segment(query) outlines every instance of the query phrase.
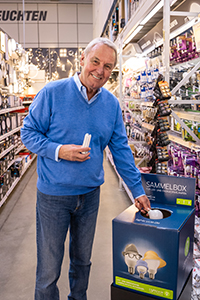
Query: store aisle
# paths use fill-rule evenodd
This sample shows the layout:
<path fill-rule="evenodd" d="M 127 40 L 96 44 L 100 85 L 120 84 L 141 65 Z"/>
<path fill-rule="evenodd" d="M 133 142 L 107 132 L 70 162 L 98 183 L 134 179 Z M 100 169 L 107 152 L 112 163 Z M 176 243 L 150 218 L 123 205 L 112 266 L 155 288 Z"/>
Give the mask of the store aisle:
<path fill-rule="evenodd" d="M 8 300 L 33 300 L 35 279 L 36 259 L 35 226 L 35 215 L 36 187 L 37 174 L 36 173 L 36 163 L 35 161 L 27 172 L 20 183 L 16 188 L 5 207 L 1 210 L 0 215 L 0 289 L 1 299 Z M 118 183 L 118 179 L 110 163 L 104 159 L 105 177 L 105 182 L 101 189 L 101 200 L 93 251 L 90 281 L 88 292 L 88 300 L 110 300 L 110 285 L 112 282 L 112 219 L 120 213 L 132 203 L 125 192 L 119 190 Z M 69 292 L 67 271 L 68 269 L 68 253 L 66 252 L 62 272 L 59 282 L 60 296 L 60 300 L 66 300 Z M 68 250 L 68 244 L 65 249 Z"/>

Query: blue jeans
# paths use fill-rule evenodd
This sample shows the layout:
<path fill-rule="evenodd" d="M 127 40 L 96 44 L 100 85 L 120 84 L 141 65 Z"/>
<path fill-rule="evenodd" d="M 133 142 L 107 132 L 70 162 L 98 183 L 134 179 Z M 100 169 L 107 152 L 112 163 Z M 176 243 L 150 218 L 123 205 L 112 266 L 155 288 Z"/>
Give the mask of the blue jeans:
<path fill-rule="evenodd" d="M 68 229 L 70 229 L 70 243 L 69 252 L 70 260 L 69 275 L 70 293 L 67 300 L 87 300 L 86 292 L 87 290 L 91 263 L 90 261 L 98 211 L 99 203 L 100 187 L 84 195 L 72 196 L 50 196 L 37 191 L 37 206 L 36 210 L 37 214 L 37 268 L 36 277 L 35 300 L 59 300 L 59 291 L 57 286 L 57 282 L 60 276 L 61 269 L 64 253 L 64 245 Z"/>

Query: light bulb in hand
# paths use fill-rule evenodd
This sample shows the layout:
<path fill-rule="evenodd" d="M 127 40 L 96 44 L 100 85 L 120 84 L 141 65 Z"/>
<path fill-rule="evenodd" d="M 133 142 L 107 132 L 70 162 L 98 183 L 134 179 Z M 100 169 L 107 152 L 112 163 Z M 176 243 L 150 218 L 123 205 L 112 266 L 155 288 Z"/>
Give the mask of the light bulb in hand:
<path fill-rule="evenodd" d="M 163 214 L 160 210 L 156 209 L 152 209 L 154 210 L 149 210 L 148 213 L 150 219 L 163 219 Z"/>

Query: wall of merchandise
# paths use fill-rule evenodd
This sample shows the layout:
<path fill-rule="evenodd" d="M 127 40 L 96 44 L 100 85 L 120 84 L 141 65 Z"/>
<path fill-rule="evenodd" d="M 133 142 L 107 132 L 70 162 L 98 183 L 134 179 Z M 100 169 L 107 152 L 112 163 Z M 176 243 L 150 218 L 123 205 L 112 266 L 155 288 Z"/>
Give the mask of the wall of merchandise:
<path fill-rule="evenodd" d="M 124 46 L 122 53 L 122 70 L 116 69 L 113 73 L 108 84 L 108 88 L 118 97 L 121 103 L 127 135 L 138 166 L 142 172 L 147 172 L 172 175 L 177 176 L 188 176 L 195 177 L 197 182 L 196 193 L 196 207 L 197 215 L 200 216 L 199 186 L 200 170 L 200 101 L 199 103 L 200 95 L 200 59 L 199 36 L 198 32 L 199 22 L 186 30 L 182 31 L 170 40 L 170 81 L 166 83 L 163 73 L 163 44 L 158 45 L 158 36 L 160 41 L 162 40 L 161 27 L 163 26 L 162 15 L 157 23 L 144 37 L 140 37 L 138 41 L 135 40 Z M 112 38 L 117 42 L 127 27 L 122 23 L 125 1 L 119 1 L 114 9 L 111 18 L 112 23 L 108 23 L 109 30 L 105 28 L 104 35 Z M 127 5 L 129 20 L 134 20 L 134 15 L 139 11 L 140 5 L 144 5 L 144 1 L 131 1 L 132 5 Z M 178 6 L 179 10 L 188 11 L 200 9 L 200 2 L 198 7 L 196 1 L 188 1 Z M 178 30 L 178 25 L 183 26 L 184 15 L 177 18 L 176 23 L 172 17 L 172 30 Z M 173 90 L 190 72 L 191 74 L 188 80 L 184 82 L 174 94 Z M 156 35 L 157 39 L 152 50 L 152 42 Z M 185 17 L 185 24 L 191 20 Z M 110 28 L 112 28 L 112 35 L 110 36 Z M 118 75 L 122 71 L 122 78 Z M 122 91 L 122 95 L 120 95 L 120 86 Z M 142 56 L 144 50 L 146 55 Z M 146 52 L 148 48 L 150 52 Z"/>
<path fill-rule="evenodd" d="M 169 41 L 169 58 L 170 66 L 169 83 L 164 78 L 165 71 L 163 49 L 163 7 L 164 1 L 116 1 L 113 11 L 109 13 L 110 17 L 105 24 L 102 31 L 102 36 L 106 36 L 115 42 L 118 46 L 123 45 L 119 57 L 120 63 L 114 71 L 106 87 L 120 100 L 127 134 L 132 152 L 139 170 L 144 173 L 166 174 L 179 177 L 192 177 L 196 179 L 195 217 L 194 248 L 193 259 L 194 257 L 193 283 L 191 299 L 197 299 L 199 295 L 200 266 L 199 262 L 200 252 L 200 123 L 200 55 L 199 39 L 200 20 L 198 15 L 200 11 L 200 1 L 172 1 L 179 11 L 186 12 L 179 16 L 172 15 L 170 19 L 171 35 L 174 31 L 174 36 Z M 120 187 L 124 187 L 131 200 L 135 201 L 125 183 L 119 178 Z M 111 154 L 107 148 L 107 157 L 115 168 Z M 154 16 L 151 11 L 159 6 Z M 176 9 L 172 7 L 174 15 Z M 193 25 L 187 26 L 194 21 Z"/>
<path fill-rule="evenodd" d="M 27 87 L 27 82 L 29 81 L 28 74 L 28 56 L 24 49 L 12 38 L 8 36 L 2 29 L 0 32 L 0 207 L 5 203 L 8 197 L 27 169 L 35 157 L 36 156 L 26 149 L 25 149 L 20 137 L 20 130 L 24 118 L 27 112 L 23 104 L 23 97 L 21 97 L 23 92 Z"/>

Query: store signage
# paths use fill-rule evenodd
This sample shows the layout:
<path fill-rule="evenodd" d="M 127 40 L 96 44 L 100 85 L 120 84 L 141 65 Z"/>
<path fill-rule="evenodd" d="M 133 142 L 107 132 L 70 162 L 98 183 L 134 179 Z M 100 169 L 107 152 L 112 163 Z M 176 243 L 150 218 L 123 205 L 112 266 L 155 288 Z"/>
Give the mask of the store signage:
<path fill-rule="evenodd" d="M 0 13 L 0 21 L 5 21 L 3 22 L 10 21 L 24 21 L 22 20 L 29 21 L 46 21 L 47 15 L 47 11 L 29 10 L 22 12 L 24 11 L 18 10 L 20 11 L 14 10 L 1 10 Z"/>
<path fill-rule="evenodd" d="M 147 181 L 146 184 L 148 189 L 149 188 L 153 188 L 163 190 L 172 192 L 170 191 L 180 191 L 178 192 L 182 191 L 187 192 L 187 186 L 185 185 L 180 185 L 167 183 L 163 183 L 159 182 L 160 183 Z"/>

